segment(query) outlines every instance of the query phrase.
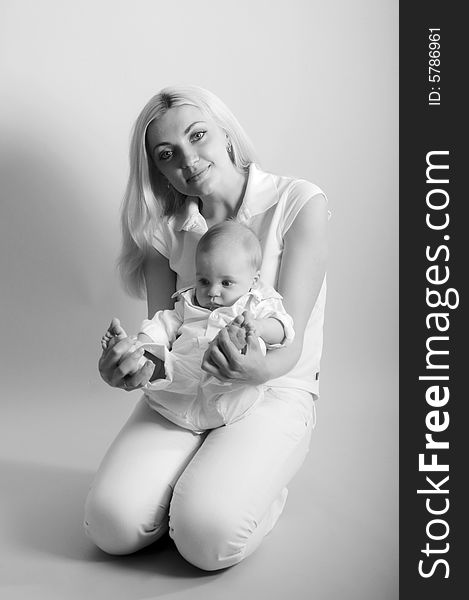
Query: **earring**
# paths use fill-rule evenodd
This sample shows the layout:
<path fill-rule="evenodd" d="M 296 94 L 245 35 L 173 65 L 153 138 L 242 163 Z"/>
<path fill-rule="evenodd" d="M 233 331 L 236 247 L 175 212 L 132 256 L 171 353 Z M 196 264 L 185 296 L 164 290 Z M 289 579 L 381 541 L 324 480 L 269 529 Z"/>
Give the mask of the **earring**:
<path fill-rule="evenodd" d="M 166 184 L 167 192 L 169 195 L 173 195 L 174 193 L 174 189 L 170 182 L 167 180 L 166 179 Z"/>
<path fill-rule="evenodd" d="M 228 140 L 227 149 L 227 151 L 230 155 L 232 151 L 232 145 L 230 140 Z"/>

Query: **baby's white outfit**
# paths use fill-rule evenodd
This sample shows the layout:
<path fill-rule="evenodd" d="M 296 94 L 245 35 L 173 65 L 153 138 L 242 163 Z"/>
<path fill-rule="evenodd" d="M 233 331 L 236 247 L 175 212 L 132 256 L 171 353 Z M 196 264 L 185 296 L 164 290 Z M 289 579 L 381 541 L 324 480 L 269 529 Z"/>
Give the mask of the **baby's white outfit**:
<path fill-rule="evenodd" d="M 171 421 L 182 427 L 200 432 L 234 422 L 245 416 L 263 396 L 264 385 L 254 386 L 238 382 L 222 382 L 201 370 L 202 360 L 211 340 L 227 325 L 246 310 L 250 311 L 255 319 L 274 317 L 282 323 L 286 335 L 280 344 L 265 344 L 260 340 L 262 350 L 282 347 L 291 342 L 294 336 L 293 323 L 282 304 L 282 296 L 270 286 L 258 282 L 257 286 L 239 299 L 232 306 L 222 306 L 212 310 L 197 305 L 194 287 L 181 289 L 172 296 L 177 298 L 174 309 L 158 311 L 151 320 L 144 320 L 139 331 L 152 339 L 153 343 L 137 344 L 164 361 L 166 378 L 153 381 L 143 389 L 151 407 Z"/>

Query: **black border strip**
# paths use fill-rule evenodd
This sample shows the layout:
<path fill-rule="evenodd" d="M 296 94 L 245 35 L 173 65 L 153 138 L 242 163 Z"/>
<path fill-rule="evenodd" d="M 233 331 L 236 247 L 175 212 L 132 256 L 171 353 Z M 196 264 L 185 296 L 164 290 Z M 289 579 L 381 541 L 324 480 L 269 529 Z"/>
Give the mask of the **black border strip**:
<path fill-rule="evenodd" d="M 464 429 L 468 395 L 464 377 L 469 368 L 465 336 L 466 279 L 469 231 L 464 218 L 468 201 L 463 181 L 469 168 L 464 164 L 466 152 L 463 136 L 467 126 L 467 109 L 462 110 L 467 77 L 463 56 L 468 54 L 465 45 L 468 35 L 460 3 L 431 1 L 400 4 L 400 358 L 400 598 L 451 599 L 464 596 L 464 568 L 462 562 L 465 553 L 463 523 L 466 502 L 462 485 L 466 473 L 465 456 L 469 454 L 461 441 L 469 435 Z M 430 63 L 430 28 L 440 30 L 440 64 Z M 449 471 L 419 471 L 419 455 L 423 452 L 428 465 L 434 452 L 439 464 L 449 464 Z M 426 288 L 440 291 L 442 299 L 449 288 L 449 304 L 460 304 L 455 308 L 429 307 L 429 302 L 438 303 L 436 294 L 427 299 Z M 448 403 L 430 406 L 426 394 L 430 386 L 436 386 L 440 398 L 446 385 L 449 393 Z M 425 434 L 433 433 L 432 439 L 449 442 L 449 448 L 425 449 Z M 450 221 L 445 229 L 433 230 L 426 222 L 427 212 L 433 224 L 443 224 L 446 212 Z M 450 166 L 448 170 L 430 169 L 430 183 L 426 178 L 427 158 L 431 163 Z M 440 316 L 439 325 L 448 327 L 447 332 L 437 331 L 436 318 L 427 316 L 431 313 L 447 313 L 447 317 Z M 428 104 L 431 91 L 440 93 L 440 104 Z M 419 376 L 448 376 L 450 380 L 419 380 Z M 431 349 L 448 350 L 448 354 L 428 355 L 427 342 Z M 427 202 L 444 204 L 448 197 L 448 206 L 440 210 L 428 206 Z M 449 273 L 447 283 L 429 283 L 428 277 L 441 279 Z M 427 358 L 435 365 L 447 365 L 448 369 L 428 367 Z M 440 515 L 428 513 L 428 506 L 433 510 L 448 510 Z M 440 75 L 440 81 L 429 82 L 429 75 Z M 433 432 L 428 428 L 439 425 L 443 428 L 442 432 Z M 419 489 L 429 489 L 435 492 L 418 494 Z M 419 563 L 422 559 L 421 569 L 428 577 L 419 574 Z M 449 152 L 429 156 L 432 151 Z M 427 415 L 436 410 L 439 417 Z M 439 101 L 435 92 L 430 100 Z M 428 557 L 423 551 L 429 543 Z M 432 540 L 427 532 L 441 540 Z M 440 483 L 448 474 L 450 478 L 444 483 Z M 443 429 L 447 417 L 450 425 Z M 428 71 L 431 65 L 439 71 Z M 448 340 L 435 338 L 447 335 Z"/>

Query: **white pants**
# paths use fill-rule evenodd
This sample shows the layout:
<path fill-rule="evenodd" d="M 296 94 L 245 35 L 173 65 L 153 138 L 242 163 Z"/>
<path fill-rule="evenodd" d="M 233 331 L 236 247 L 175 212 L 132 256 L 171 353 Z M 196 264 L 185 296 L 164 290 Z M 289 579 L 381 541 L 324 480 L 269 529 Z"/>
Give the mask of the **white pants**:
<path fill-rule="evenodd" d="M 302 464 L 308 451 L 311 433 L 315 423 L 314 403 L 311 394 L 302 390 L 279 388 L 267 388 L 265 396 L 246 417 L 234 423 L 200 434 L 177 426 L 150 408 L 144 397 L 140 400 L 131 416 L 107 452 L 92 484 L 85 507 L 85 530 L 97 546 L 110 554 L 128 554 L 154 542 L 168 530 L 182 556 L 195 566 L 210 571 L 234 565 L 253 552 L 275 524 L 283 509 L 287 494 L 286 486 Z"/>

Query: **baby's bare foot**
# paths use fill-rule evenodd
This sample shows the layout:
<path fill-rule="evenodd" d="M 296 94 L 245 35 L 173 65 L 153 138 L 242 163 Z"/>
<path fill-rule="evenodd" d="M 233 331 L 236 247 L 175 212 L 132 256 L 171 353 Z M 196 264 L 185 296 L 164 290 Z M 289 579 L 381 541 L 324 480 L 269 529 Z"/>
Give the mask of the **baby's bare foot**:
<path fill-rule="evenodd" d="M 232 323 L 226 326 L 227 331 L 231 342 L 232 342 L 238 351 L 242 351 L 246 345 L 246 332 L 243 326 L 239 326 L 236 322 L 232 322 Z"/>
<path fill-rule="evenodd" d="M 127 335 L 125 331 L 122 327 L 118 318 L 113 318 L 108 329 L 101 339 L 101 345 L 104 350 L 108 348 L 110 341 L 114 338 L 123 339 L 127 337 Z"/>

